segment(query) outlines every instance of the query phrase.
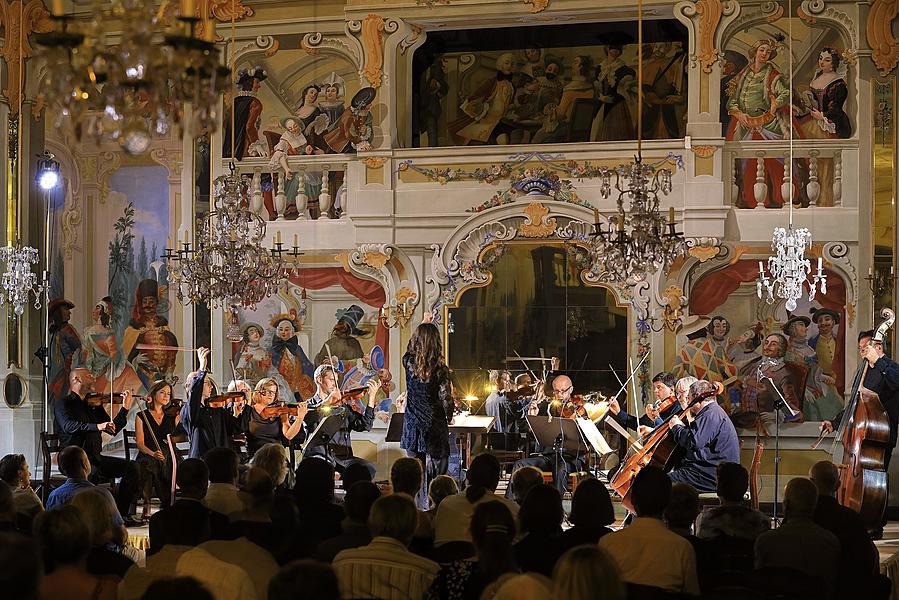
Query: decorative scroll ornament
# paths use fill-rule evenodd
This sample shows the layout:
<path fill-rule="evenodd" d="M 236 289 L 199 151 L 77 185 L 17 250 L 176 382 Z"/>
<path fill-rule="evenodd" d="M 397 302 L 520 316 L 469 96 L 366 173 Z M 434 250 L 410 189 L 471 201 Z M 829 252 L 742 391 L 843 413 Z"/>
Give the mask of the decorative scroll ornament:
<path fill-rule="evenodd" d="M 713 155 L 718 150 L 718 146 L 706 145 L 695 145 L 691 147 L 692 152 L 697 156 L 701 158 L 707 158 Z"/>
<path fill-rule="evenodd" d="M 49 14 L 41 0 L 30 0 L 23 6 L 21 0 L 15 0 L 8 3 L 4 0 L 0 0 L 0 24 L 4 29 L 4 40 L 0 55 L 4 60 L 6 68 L 6 85 L 3 90 L 3 95 L 8 101 L 10 115 L 18 115 L 21 91 L 24 87 L 21 83 L 22 72 L 19 67 L 35 53 L 28 39 L 32 33 L 46 33 L 52 31 L 54 26 Z M 19 50 L 20 46 L 22 55 L 20 62 Z"/>
<path fill-rule="evenodd" d="M 695 4 L 696 13 L 700 16 L 698 47 L 697 57 L 704 72 L 710 73 L 719 56 L 719 52 L 714 43 L 715 35 L 723 12 L 721 0 L 698 0 Z"/>
<path fill-rule="evenodd" d="M 887 76 L 895 67 L 899 59 L 899 41 L 894 37 L 892 28 L 893 22 L 899 12 L 899 2 L 895 0 L 875 0 L 871 3 L 868 13 L 866 29 L 867 44 L 872 48 L 872 59 L 882 76 Z"/>
<path fill-rule="evenodd" d="M 393 19 L 385 19 L 379 15 L 372 13 L 361 21 L 349 21 L 347 27 L 350 32 L 361 33 L 361 39 L 365 61 L 361 73 L 369 82 L 372 87 L 377 88 L 382 84 L 384 59 L 383 48 L 383 35 L 385 31 L 389 34 L 399 30 L 399 22 Z"/>
<path fill-rule="evenodd" d="M 254 16 L 255 10 L 244 5 L 242 0 L 198 0 L 198 14 L 205 17 L 198 27 L 198 32 L 204 35 L 207 24 L 214 30 L 214 24 L 208 23 L 208 19 L 214 19 L 219 22 L 224 23 L 230 23 L 232 19 L 236 22 Z M 224 39 L 222 36 L 216 36 L 215 40 L 220 41 Z"/>
<path fill-rule="evenodd" d="M 534 13 L 538 13 L 543 11 L 547 8 L 550 3 L 550 0 L 521 0 L 526 4 L 533 5 L 529 8 L 529 12 Z"/>
<path fill-rule="evenodd" d="M 524 237 L 533 238 L 543 238 L 551 236 L 555 231 L 557 223 L 554 217 L 547 217 L 549 213 L 549 209 L 544 204 L 537 202 L 532 202 L 525 207 L 523 211 L 527 219 L 518 229 L 518 234 Z"/>

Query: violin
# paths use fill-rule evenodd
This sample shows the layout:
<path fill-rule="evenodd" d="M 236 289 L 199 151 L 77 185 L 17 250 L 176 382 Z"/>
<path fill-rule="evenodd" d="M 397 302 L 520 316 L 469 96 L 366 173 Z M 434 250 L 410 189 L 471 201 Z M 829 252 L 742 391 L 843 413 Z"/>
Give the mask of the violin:
<path fill-rule="evenodd" d="M 304 404 L 274 403 L 263 408 L 260 412 L 261 416 L 267 419 L 275 417 L 288 416 L 298 417 L 300 409 L 306 405 Z"/>
<path fill-rule="evenodd" d="M 513 390 L 506 390 L 503 394 L 508 401 L 512 402 L 517 401 L 523 398 L 535 395 L 539 385 L 543 385 L 543 382 L 539 381 L 534 383 L 521 386 Z"/>
<path fill-rule="evenodd" d="M 123 404 L 125 395 L 124 392 L 101 393 L 97 392 L 89 392 L 84 398 L 84 402 L 91 407 L 99 407 L 109 405 L 107 404 L 119 405 Z"/>
<path fill-rule="evenodd" d="M 242 391 L 232 391 L 210 397 L 205 402 L 206 406 L 213 408 L 229 408 L 235 401 L 246 400 L 246 394 Z"/>
<path fill-rule="evenodd" d="M 170 402 L 165 406 L 163 410 L 164 414 L 171 416 L 177 416 L 180 412 L 183 405 L 183 400 L 176 398 L 171 398 Z"/>

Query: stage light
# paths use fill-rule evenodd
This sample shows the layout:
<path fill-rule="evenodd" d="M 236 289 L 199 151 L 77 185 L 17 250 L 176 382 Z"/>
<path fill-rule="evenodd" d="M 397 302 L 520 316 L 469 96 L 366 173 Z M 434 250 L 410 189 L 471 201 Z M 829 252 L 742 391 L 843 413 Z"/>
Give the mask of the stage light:
<path fill-rule="evenodd" d="M 56 161 L 53 154 L 46 150 L 39 156 L 37 172 L 37 183 L 42 190 L 48 191 L 53 189 L 59 184 L 59 172 L 60 166 L 58 161 Z"/>

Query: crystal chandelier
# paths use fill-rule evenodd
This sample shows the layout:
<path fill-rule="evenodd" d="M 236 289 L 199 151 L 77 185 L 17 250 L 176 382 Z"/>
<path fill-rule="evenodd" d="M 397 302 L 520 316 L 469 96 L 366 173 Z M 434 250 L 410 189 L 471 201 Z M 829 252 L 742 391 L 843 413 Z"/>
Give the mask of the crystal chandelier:
<path fill-rule="evenodd" d="M 169 278 L 175 284 L 177 298 L 184 304 L 207 302 L 211 307 L 229 307 L 234 315 L 238 306 L 253 307 L 265 298 L 275 293 L 287 275 L 290 260 L 300 256 L 296 235 L 292 250 L 287 250 L 281 242 L 279 233 L 270 250 L 262 246 L 266 228 L 265 220 L 247 209 L 249 181 L 246 177 L 235 175 L 233 163 L 230 174 L 218 177 L 213 182 L 213 211 L 197 219 L 195 244 L 191 245 L 187 233 L 180 249 L 167 248 L 163 257 L 166 261 Z"/>
<path fill-rule="evenodd" d="M 203 31 L 207 39 L 198 38 L 197 27 L 201 20 L 190 14 L 181 14 L 173 28 L 167 29 L 154 3 L 147 0 L 116 0 L 109 7 L 96 4 L 91 20 L 77 24 L 54 5 L 55 31 L 35 36 L 47 68 L 40 89 L 39 99 L 57 108 L 55 127 L 71 132 L 79 140 L 85 135 L 98 141 L 115 141 L 128 153 L 134 155 L 146 152 L 154 136 L 167 136 L 175 127 L 181 135 L 184 129 L 184 104 L 189 102 L 193 109 L 190 135 L 214 131 L 221 95 L 230 82 L 230 70 L 221 64 L 213 41 L 214 29 L 211 22 L 205 22 Z M 106 31 L 110 22 L 120 23 L 123 29 L 114 45 Z M 192 13 L 192 3 L 184 3 Z"/>
<path fill-rule="evenodd" d="M 819 284 L 822 295 L 826 293 L 826 276 L 823 271 L 822 259 L 818 256 L 817 269 L 810 282 L 808 278 L 812 270 L 810 261 L 804 257 L 805 248 L 811 248 L 812 238 L 810 230 L 806 228 L 793 229 L 793 140 L 792 129 L 788 127 L 787 134 L 789 138 L 789 164 L 785 166 L 784 180 L 781 189 L 782 195 L 789 208 L 789 220 L 787 229 L 780 227 L 774 229 L 772 248 L 775 254 L 768 258 L 768 274 L 766 274 L 763 262 L 759 261 L 759 278 L 757 282 L 757 294 L 759 299 L 763 299 L 763 287 L 766 294 L 766 302 L 771 305 L 777 297 L 785 300 L 786 311 L 791 312 L 797 308 L 797 300 L 803 296 L 803 286 L 807 283 L 809 287 L 808 302 L 813 301 Z M 793 94 L 792 29 L 792 20 L 788 19 L 789 45 L 789 90 L 791 99 Z"/>
<path fill-rule="evenodd" d="M 605 170 L 601 176 L 601 195 L 604 200 L 617 193 L 617 214 L 609 218 L 609 229 L 603 230 L 599 221 L 598 211 L 594 210 L 594 224 L 593 239 L 589 251 L 593 270 L 604 271 L 609 279 L 623 283 L 631 283 L 641 280 L 661 269 L 667 270 L 676 259 L 685 253 L 686 247 L 682 232 L 677 232 L 673 206 L 669 210 L 667 224 L 660 212 L 659 193 L 666 196 L 672 191 L 671 170 L 642 162 L 642 110 L 637 110 L 637 155 L 633 163 L 620 165 L 613 170 Z M 642 0 L 638 0 L 638 107 L 643 107 L 642 68 L 643 37 L 642 26 Z"/>
<path fill-rule="evenodd" d="M 34 296 L 34 305 L 37 310 L 41 307 L 41 296 L 47 288 L 46 283 L 38 283 L 37 275 L 32 271 L 31 266 L 38 263 L 39 258 L 37 249 L 27 246 L 22 246 L 18 241 L 15 246 L 7 246 L 0 248 L 0 258 L 8 265 L 2 277 L 3 292 L 0 296 L 0 306 L 8 302 L 17 316 L 23 314 L 30 293 Z"/>

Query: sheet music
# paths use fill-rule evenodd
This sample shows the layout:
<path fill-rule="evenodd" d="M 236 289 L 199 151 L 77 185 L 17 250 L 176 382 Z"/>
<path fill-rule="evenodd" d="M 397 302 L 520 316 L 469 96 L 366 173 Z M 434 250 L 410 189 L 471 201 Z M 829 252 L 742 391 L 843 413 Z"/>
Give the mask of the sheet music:
<path fill-rule="evenodd" d="M 449 427 L 480 429 L 486 432 L 491 429 L 496 417 L 480 415 L 471 415 L 464 412 L 456 415 L 450 423 Z"/>
<path fill-rule="evenodd" d="M 592 420 L 584 418 L 576 418 L 577 425 L 585 439 L 596 452 L 602 455 L 612 452 L 612 448 L 608 444 Z"/>

